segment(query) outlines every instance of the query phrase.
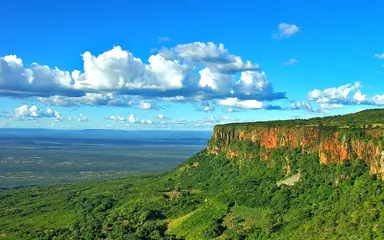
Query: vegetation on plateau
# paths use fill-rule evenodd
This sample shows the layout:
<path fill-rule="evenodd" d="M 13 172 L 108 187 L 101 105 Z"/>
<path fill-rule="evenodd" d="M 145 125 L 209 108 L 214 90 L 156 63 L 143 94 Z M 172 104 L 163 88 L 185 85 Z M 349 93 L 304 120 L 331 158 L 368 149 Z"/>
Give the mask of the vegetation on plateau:
<path fill-rule="evenodd" d="M 259 152 L 264 150 L 250 141 L 234 142 L 238 149 L 244 152 L 252 152 L 252 158 L 240 155 L 230 160 L 223 154 L 213 155 L 204 150 L 193 156 L 174 170 L 163 174 L 94 182 L 4 190 L 0 192 L 0 236 L 10 239 L 384 239 L 384 183 L 374 175 L 369 174 L 369 168 L 365 161 L 356 160 L 327 165 L 319 164 L 319 156 L 315 153 L 304 153 L 301 148 L 287 149 L 271 149 L 269 161 L 260 160 Z M 348 119 L 359 119 L 359 124 L 366 124 L 373 113 L 382 116 L 383 111 L 367 111 L 368 117 L 363 114 L 336 117 L 332 120 L 341 124 Z M 292 184 L 283 184 L 293 178 Z"/>
<path fill-rule="evenodd" d="M 241 129 L 253 129 L 256 127 L 288 127 L 307 126 L 320 127 L 324 126 L 338 128 L 367 128 L 384 127 L 384 109 L 368 109 L 370 110 L 365 110 L 355 113 L 343 115 L 339 115 L 306 119 L 279 120 L 273 121 L 248 122 L 219 125 L 215 126 L 215 129 L 228 129 L 232 128 Z"/>

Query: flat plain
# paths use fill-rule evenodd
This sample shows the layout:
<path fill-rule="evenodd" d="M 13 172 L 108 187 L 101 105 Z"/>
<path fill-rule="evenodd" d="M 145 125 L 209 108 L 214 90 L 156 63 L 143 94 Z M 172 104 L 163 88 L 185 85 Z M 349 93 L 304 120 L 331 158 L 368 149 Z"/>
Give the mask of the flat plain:
<path fill-rule="evenodd" d="M 164 172 L 178 166 L 182 162 L 205 147 L 206 142 L 211 137 L 211 132 L 165 131 L 122 131 L 100 130 L 57 130 L 35 129 L 0 129 L 0 188 L 11 188 L 32 185 L 42 185 L 107 179 L 138 175 Z"/>

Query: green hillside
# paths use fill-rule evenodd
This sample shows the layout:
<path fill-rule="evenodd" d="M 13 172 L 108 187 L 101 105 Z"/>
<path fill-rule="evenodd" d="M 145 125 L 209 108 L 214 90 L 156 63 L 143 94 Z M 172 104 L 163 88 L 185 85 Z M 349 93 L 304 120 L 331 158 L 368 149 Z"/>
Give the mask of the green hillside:
<path fill-rule="evenodd" d="M 241 156 L 230 160 L 223 154 L 213 155 L 204 150 L 193 156 L 174 170 L 164 174 L 104 181 L 39 187 L 28 187 L 21 189 L 0 191 L 0 238 L 9 239 L 384 239 L 384 183 L 375 175 L 371 175 L 366 161 L 346 161 L 342 164 L 321 165 L 317 153 L 304 153 L 301 148 L 289 149 L 280 148 L 271 150 L 271 158 L 263 162 L 257 154 L 258 149 L 252 149 L 254 156 L 243 160 Z M 259 124 L 270 124 L 276 126 L 295 125 L 302 120 L 304 124 L 317 124 L 341 126 L 352 124 L 359 125 L 380 124 L 384 122 L 384 110 L 369 110 L 350 115 L 318 119 L 283 121 L 243 124 L 248 127 L 255 127 Z"/>

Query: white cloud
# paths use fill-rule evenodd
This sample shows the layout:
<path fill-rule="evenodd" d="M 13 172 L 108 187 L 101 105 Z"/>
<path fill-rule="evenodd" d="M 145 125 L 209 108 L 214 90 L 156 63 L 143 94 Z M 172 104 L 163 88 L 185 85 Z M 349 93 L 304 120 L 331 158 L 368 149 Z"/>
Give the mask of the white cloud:
<path fill-rule="evenodd" d="M 231 75 L 225 74 L 221 74 L 217 72 L 212 71 L 210 68 L 207 67 L 199 71 L 200 76 L 199 85 L 199 86 L 204 88 L 205 87 L 211 88 L 213 90 L 224 89 L 219 86 L 220 85 L 227 85 L 228 90 L 228 86 L 232 84 L 233 80 Z"/>
<path fill-rule="evenodd" d="M 259 72 L 259 64 L 244 60 L 240 57 L 230 53 L 222 44 L 195 42 L 188 44 L 180 44 L 171 49 L 165 48 L 161 49 L 158 54 L 151 55 L 148 59 L 148 63 L 144 63 L 140 58 L 136 58 L 132 53 L 117 46 L 96 56 L 88 51 L 82 54 L 83 64 L 83 70 L 64 71 L 35 63 L 25 68 L 21 59 L 11 55 L 0 58 L 0 95 L 6 96 L 31 97 L 49 105 L 54 105 L 72 107 L 80 105 L 104 105 L 136 107 L 142 109 L 151 109 L 156 108 L 154 102 L 142 103 L 131 99 L 174 101 L 195 101 L 222 100 L 232 96 L 242 100 L 252 100 L 259 101 L 281 99 L 285 98 L 285 93 L 275 92 L 271 84 L 266 80 L 264 72 Z M 240 80 L 236 81 L 237 74 L 241 76 Z"/>
<path fill-rule="evenodd" d="M 366 102 L 368 99 L 367 95 L 366 94 L 362 94 L 360 90 L 356 91 L 353 98 L 358 104 Z"/>
<path fill-rule="evenodd" d="M 82 97 L 70 97 L 62 96 L 54 95 L 56 96 L 44 97 L 38 97 L 37 100 L 45 104 L 50 105 L 63 106 L 68 107 L 77 106 L 77 103 L 82 102 L 80 101 L 84 98 Z"/>
<path fill-rule="evenodd" d="M 196 120 L 184 122 L 184 126 L 193 127 L 212 127 L 215 125 L 219 124 L 223 124 L 231 122 L 237 122 L 240 120 L 238 119 L 233 118 L 229 116 L 214 117 L 216 116 L 211 115 L 210 117 Z"/>
<path fill-rule="evenodd" d="M 137 106 L 138 110 L 139 109 L 147 110 L 152 108 L 152 104 L 151 103 L 142 101 L 143 102 L 140 102 Z"/>
<path fill-rule="evenodd" d="M 0 58 L 0 94 L 5 95 L 37 96 L 46 95 L 50 95 L 54 92 L 59 92 L 62 94 L 70 95 L 75 93 L 71 86 L 73 80 L 70 73 L 66 71 L 62 71 L 57 68 L 52 69 L 47 66 L 36 64 L 38 63 L 32 63 L 29 68 L 24 68 L 22 60 L 15 55 L 8 55 Z"/>
<path fill-rule="evenodd" d="M 183 96 L 176 96 L 174 97 L 163 97 L 159 98 L 159 100 L 166 101 L 185 101 L 188 99 Z"/>
<path fill-rule="evenodd" d="M 349 98 L 349 94 L 355 91 L 360 88 L 360 83 L 358 82 L 353 83 L 355 84 L 348 84 L 335 88 L 328 88 L 323 90 L 315 89 L 312 91 L 308 93 L 308 98 L 309 100 L 313 100 L 319 103 L 338 103 L 347 104 L 352 100 Z"/>
<path fill-rule="evenodd" d="M 238 56 L 229 53 L 222 43 L 218 44 L 211 42 L 206 43 L 200 42 L 193 42 L 195 43 L 184 44 L 180 44 L 175 47 L 171 49 L 164 49 L 159 53 L 163 56 L 168 59 L 181 59 L 192 64 L 202 64 L 208 67 L 217 72 L 225 73 L 230 73 L 243 71 L 250 70 L 259 70 L 260 68 L 258 64 L 253 64 L 249 61 L 244 61 Z"/>
<path fill-rule="evenodd" d="M 203 61 L 204 62 L 225 62 L 230 61 L 231 56 L 232 57 L 222 43 L 217 45 L 211 42 L 206 43 L 200 42 L 193 42 L 195 43 L 184 44 L 180 44 L 175 47 L 172 52 L 180 57 L 180 58 L 194 61 L 199 62 Z"/>
<path fill-rule="evenodd" d="M 115 95 L 111 93 L 87 93 L 85 96 L 79 97 L 52 96 L 50 97 L 39 97 L 35 99 L 47 105 L 53 105 L 67 107 L 76 107 L 80 105 L 101 106 L 115 106 L 128 107 L 147 110 L 152 109 L 156 109 L 160 108 L 155 101 L 151 101 L 153 102 L 148 102 L 141 100 L 140 101 L 129 96 L 123 95 Z"/>
<path fill-rule="evenodd" d="M 74 87 L 77 89 L 111 91 L 127 87 L 132 88 L 136 88 L 142 86 L 144 81 L 140 81 L 144 70 L 144 65 L 141 59 L 134 57 L 132 53 L 122 50 L 120 46 L 115 46 L 114 48 L 101 54 L 98 56 L 94 56 L 88 51 L 82 55 L 84 63 L 84 73 L 77 73 L 75 77 L 74 76 L 75 82 Z"/>
<path fill-rule="evenodd" d="M 126 121 L 126 119 L 124 117 L 111 115 L 112 116 L 108 117 L 108 119 L 122 122 Z"/>
<path fill-rule="evenodd" d="M 231 107 L 237 108 L 254 109 L 260 109 L 266 107 L 263 103 L 256 100 L 240 100 L 237 98 L 226 98 L 228 99 L 218 100 L 217 99 L 216 104 L 220 106 Z"/>
<path fill-rule="evenodd" d="M 151 125 L 155 123 L 153 121 L 148 119 L 148 120 L 143 119 L 139 121 L 141 122 L 139 123 L 144 124 Z"/>
<path fill-rule="evenodd" d="M 46 111 L 41 110 L 40 108 L 33 104 L 30 108 L 28 105 L 23 105 L 19 107 L 14 109 L 15 117 L 18 119 L 33 119 L 45 117 L 54 119 L 55 121 L 59 121 L 63 120 L 61 114 L 57 111 L 47 107 Z"/>
<path fill-rule="evenodd" d="M 284 22 L 278 25 L 278 31 L 275 35 L 275 37 L 280 38 L 288 38 L 292 36 L 300 31 L 300 28 L 296 25 L 292 24 L 288 24 Z"/>
<path fill-rule="evenodd" d="M 188 69 L 189 71 L 189 66 L 182 64 L 177 60 L 168 60 L 159 54 L 150 56 L 149 60 L 149 64 L 146 69 L 150 71 L 147 82 L 149 86 L 147 88 L 168 90 L 169 89 L 179 89 L 183 87 L 183 81 L 185 80 Z"/>
<path fill-rule="evenodd" d="M 384 59 L 384 53 L 380 54 L 375 54 L 374 57 L 378 59 Z"/>
<path fill-rule="evenodd" d="M 51 117 L 56 121 L 61 121 L 63 119 L 61 115 L 58 111 L 54 110 L 50 109 L 52 108 L 47 108 L 47 114 Z"/>
<path fill-rule="evenodd" d="M 380 95 L 376 95 L 372 97 L 371 102 L 372 100 L 373 105 L 380 105 L 378 106 L 384 105 L 384 94 Z"/>
<path fill-rule="evenodd" d="M 236 82 L 233 89 L 235 95 L 248 96 L 260 96 L 257 98 L 262 98 L 263 94 L 268 93 L 268 95 L 272 94 L 273 92 L 273 88 L 271 84 L 266 80 L 267 76 L 266 76 L 265 72 L 244 71 L 241 74 L 240 80 Z"/>
<path fill-rule="evenodd" d="M 290 60 L 284 63 L 284 65 L 291 66 L 289 65 L 294 65 L 300 63 L 295 59 L 290 59 Z"/>
<path fill-rule="evenodd" d="M 130 114 L 128 118 L 128 121 L 131 123 L 135 123 L 136 121 L 135 115 L 134 114 Z"/>
<path fill-rule="evenodd" d="M 86 115 L 82 114 L 80 114 L 78 118 L 78 121 L 81 122 L 88 122 L 88 117 Z"/>
<path fill-rule="evenodd" d="M 29 109 L 29 106 L 28 105 L 24 105 L 22 106 L 14 109 L 15 115 L 18 117 L 22 117 L 31 116 Z"/>
<path fill-rule="evenodd" d="M 207 112 L 211 112 L 215 110 L 215 107 L 211 106 L 204 106 L 204 109 L 203 107 L 202 111 Z"/>
<path fill-rule="evenodd" d="M 380 106 L 384 105 L 384 94 L 379 96 L 379 94 L 369 97 L 360 91 L 361 86 L 360 82 L 356 82 L 353 84 L 347 84 L 339 87 L 329 88 L 323 90 L 315 89 L 307 94 L 310 101 L 316 101 L 320 109 L 312 111 L 328 111 L 334 109 L 340 109 L 347 105 L 365 105 Z"/>
<path fill-rule="evenodd" d="M 323 103 L 319 104 L 319 107 L 324 110 L 340 109 L 344 108 L 344 105 L 342 104 L 335 104 L 337 103 L 330 104 L 326 103 Z"/>
<path fill-rule="evenodd" d="M 312 107 L 309 101 L 305 101 L 299 102 L 295 101 L 291 103 L 291 109 L 294 110 L 304 109 L 310 111 L 312 111 Z"/>

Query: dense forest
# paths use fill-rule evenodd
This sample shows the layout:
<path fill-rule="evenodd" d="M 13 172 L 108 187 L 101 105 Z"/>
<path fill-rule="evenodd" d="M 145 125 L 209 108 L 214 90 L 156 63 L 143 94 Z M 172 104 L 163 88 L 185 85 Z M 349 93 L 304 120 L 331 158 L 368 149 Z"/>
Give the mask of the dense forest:
<path fill-rule="evenodd" d="M 248 141 L 231 143 L 246 154 L 229 159 L 222 153 L 214 155 L 205 150 L 193 156 L 175 169 L 163 174 L 95 182 L 13 189 L 0 191 L 0 236 L 6 239 L 384 239 L 384 183 L 374 174 L 370 174 L 366 159 L 345 161 L 341 164 L 319 164 L 319 156 L 315 153 L 306 153 L 300 148 L 278 148 L 270 150 L 270 158 L 266 161 L 260 159 L 260 146 Z M 384 114 L 384 110 L 370 110 L 351 115 L 309 120 L 304 124 L 317 124 L 344 126 L 351 121 L 356 125 L 382 124 Z M 286 125 L 297 124 L 297 120 L 285 121 Z M 260 124 L 283 125 L 280 121 Z"/>

